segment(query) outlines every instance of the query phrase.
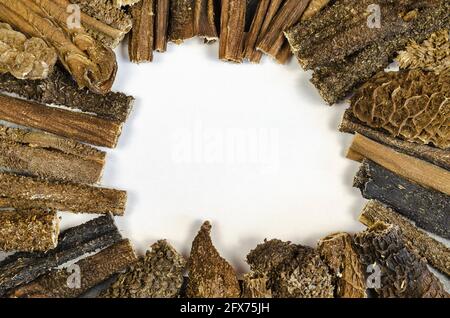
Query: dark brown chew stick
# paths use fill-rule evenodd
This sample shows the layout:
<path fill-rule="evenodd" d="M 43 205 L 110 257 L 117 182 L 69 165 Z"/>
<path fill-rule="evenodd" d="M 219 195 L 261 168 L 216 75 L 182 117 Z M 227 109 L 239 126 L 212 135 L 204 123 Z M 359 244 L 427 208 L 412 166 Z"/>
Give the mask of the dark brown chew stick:
<path fill-rule="evenodd" d="M 215 19 L 215 5 L 214 0 L 195 0 L 194 25 L 194 31 L 195 35 L 205 39 L 206 42 L 212 42 L 218 40 L 218 33 L 216 28 Z"/>
<path fill-rule="evenodd" d="M 133 21 L 133 28 L 132 28 L 128 44 L 129 55 L 130 61 L 136 63 L 147 62 L 151 62 L 153 59 L 154 35 L 154 20 L 155 0 L 143 0 L 131 7 L 131 14 Z"/>
<path fill-rule="evenodd" d="M 180 45 L 183 41 L 194 37 L 194 0 L 171 0 L 170 3 L 169 35 L 169 41 L 173 42 Z"/>
<path fill-rule="evenodd" d="M 222 60 L 241 63 L 243 59 L 243 48 L 244 42 L 245 22 L 247 6 L 246 1 L 236 0 L 223 0 L 221 10 L 221 19 L 219 51 L 219 58 Z"/>
<path fill-rule="evenodd" d="M 169 19 L 170 5 L 170 0 L 156 0 L 155 15 L 156 13 L 155 22 L 155 33 L 154 35 L 155 43 L 154 47 L 157 52 L 164 52 L 167 50 L 168 34 Z"/>

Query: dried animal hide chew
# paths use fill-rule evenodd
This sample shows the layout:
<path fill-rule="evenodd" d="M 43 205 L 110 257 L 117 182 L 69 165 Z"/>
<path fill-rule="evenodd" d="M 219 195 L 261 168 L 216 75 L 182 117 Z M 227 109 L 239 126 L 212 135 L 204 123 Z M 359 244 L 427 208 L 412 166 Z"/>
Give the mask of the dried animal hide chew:
<path fill-rule="evenodd" d="M 355 235 L 355 244 L 357 248 L 364 266 L 375 266 L 374 272 L 379 272 L 379 278 L 380 282 L 379 287 L 374 288 L 377 295 L 382 298 L 398 297 L 403 298 L 448 298 L 449 296 L 445 291 L 439 279 L 432 274 L 428 269 L 426 263 L 414 253 L 408 250 L 404 243 L 403 237 L 397 227 L 377 222 L 374 226 L 363 232 Z"/>
<path fill-rule="evenodd" d="M 8 173 L 0 173 L 0 207 L 29 208 L 38 207 L 46 207 L 62 211 L 78 213 L 87 213 L 100 214 L 111 213 L 115 215 L 122 215 L 124 214 L 127 197 L 126 192 L 113 189 L 103 188 L 80 184 L 65 182 L 50 182 L 46 180 L 16 175 Z"/>
<path fill-rule="evenodd" d="M 369 126 L 389 133 L 394 137 L 399 137 L 405 140 L 418 143 L 431 144 L 442 149 L 450 148 L 450 85 L 449 87 L 450 77 L 436 75 L 430 72 L 425 72 L 417 70 L 398 72 L 381 72 L 360 87 L 350 101 L 354 116 L 359 120 Z"/>
<path fill-rule="evenodd" d="M 389 147 L 406 154 L 429 162 L 448 170 L 450 170 L 450 152 L 445 150 L 421 144 L 412 143 L 393 137 L 386 133 L 376 130 L 365 125 L 355 118 L 351 109 L 347 109 L 344 114 L 343 119 L 339 127 L 339 131 L 353 134 L 358 133 Z"/>
<path fill-rule="evenodd" d="M 4 23 L 0 23 L 0 73 L 9 73 L 19 79 L 41 79 L 46 78 L 52 71 L 57 60 L 57 56 L 55 50 L 51 48 L 40 38 L 32 38 L 28 39 L 24 34 L 13 30 L 10 25 Z"/>
<path fill-rule="evenodd" d="M 55 2 L 48 0 L 33 0 L 29 1 L 21 0 L 3 0 L 0 4 L 0 18 L 18 30 L 30 36 L 39 37 L 55 48 L 61 62 L 74 78 L 78 84 L 80 88 L 87 87 L 94 92 L 103 94 L 109 92 L 114 81 L 117 69 L 117 64 L 114 52 L 108 48 L 96 41 L 89 35 L 85 31 L 83 27 L 68 27 L 66 22 L 71 20 L 70 14 L 66 12 L 66 8 Z"/>
<path fill-rule="evenodd" d="M 109 215 L 100 217 L 81 225 L 69 229 L 60 234 L 58 241 L 58 246 L 54 249 L 44 253 L 17 253 L 8 257 L 0 263 L 0 296 L 4 296 L 7 291 L 32 281 L 51 270 L 72 260 L 107 247 L 119 242 L 122 238 L 115 225 L 112 216 Z"/>
<path fill-rule="evenodd" d="M 155 32 L 154 36 L 155 46 L 155 50 L 158 52 L 164 52 L 167 50 L 168 34 L 169 19 L 170 5 L 170 0 L 156 0 L 155 9 Z"/>
<path fill-rule="evenodd" d="M 194 23 L 194 31 L 195 35 L 205 39 L 206 42 L 210 43 L 216 41 L 218 38 L 218 33 L 216 28 L 215 17 L 215 5 L 214 0 L 195 0 Z"/>
<path fill-rule="evenodd" d="M 242 283 L 242 291 L 241 298 L 272 298 L 272 293 L 269 287 L 269 281 L 268 277 L 262 274 L 253 273 L 245 274 Z"/>
<path fill-rule="evenodd" d="M 330 0 L 311 0 L 308 6 L 302 16 L 301 21 L 305 21 L 313 17 L 314 16 L 318 13 L 330 3 Z"/>
<path fill-rule="evenodd" d="M 5 210 L 0 212 L 0 250 L 8 252 L 12 251 L 35 252 L 42 252 L 47 251 L 56 247 L 59 233 L 59 220 L 55 211 L 41 210 L 33 210 L 27 211 L 17 210 Z"/>
<path fill-rule="evenodd" d="M 425 187 L 439 191 L 450 196 L 450 171 L 441 168 L 427 162 L 398 152 L 388 147 L 371 140 L 361 135 L 356 134 L 350 149 L 353 152 L 358 154 L 363 157 L 373 161 L 379 164 L 402 177 L 420 184 Z"/>
<path fill-rule="evenodd" d="M 84 183 L 95 183 L 99 181 L 102 173 L 105 162 L 105 153 L 94 148 L 74 141 L 58 137 L 47 133 L 35 132 L 28 130 L 16 128 L 12 128 L 0 125 L 0 166 L 9 170 L 53 180 L 70 181 Z"/>
<path fill-rule="evenodd" d="M 432 34 L 427 40 L 420 44 L 414 41 L 409 44 L 404 51 L 401 51 L 396 59 L 401 69 L 414 69 L 418 68 L 433 72 L 437 74 L 446 73 L 450 71 L 450 53 L 449 30 L 441 30 Z"/>
<path fill-rule="evenodd" d="M 122 124 L 80 112 L 70 111 L 62 108 L 52 107 L 0 94 L 0 119 L 21 125 L 43 130 L 60 136 L 69 138 L 99 146 L 113 148 L 117 145 L 118 139 L 121 133 Z"/>
<path fill-rule="evenodd" d="M 195 6 L 194 1 L 196 0 L 170 0 L 170 9 L 169 32 L 169 41 L 173 42 L 180 45 L 183 41 L 194 37 L 194 10 Z"/>
<path fill-rule="evenodd" d="M 219 57 L 221 60 L 230 61 L 238 63 L 242 63 L 243 57 L 245 24 L 247 5 L 247 1 L 235 0 L 223 0 L 221 8 L 220 38 L 219 45 Z"/>
<path fill-rule="evenodd" d="M 8 297 L 13 298 L 75 298 L 81 296 L 92 288 L 103 282 L 117 273 L 125 269 L 135 263 L 137 259 L 131 244 L 128 240 L 123 240 L 91 256 L 90 256 L 75 263 L 79 270 L 80 278 L 80 285 L 71 286 L 71 275 L 73 275 L 72 267 L 54 270 L 30 283 L 19 287 L 11 292 L 8 293 Z"/>
<path fill-rule="evenodd" d="M 257 45 L 257 49 L 273 57 L 276 57 L 286 40 L 283 32 L 298 22 L 301 18 L 305 10 L 309 4 L 310 0 L 287 0 L 280 9 L 272 21 L 266 33 L 262 39 Z"/>
<path fill-rule="evenodd" d="M 432 266 L 448 276 L 450 276 L 450 249 L 414 226 L 410 221 L 400 215 L 389 207 L 385 206 L 379 201 L 372 200 L 366 204 L 359 218 L 362 223 L 367 226 L 370 227 L 379 222 L 395 225 L 400 229 L 402 234 L 409 249 L 415 251 L 421 256 L 427 259 L 428 263 Z"/>
<path fill-rule="evenodd" d="M 334 285 L 336 286 L 335 295 L 340 298 L 366 298 L 366 286 L 364 270 L 360 262 L 359 257 L 354 248 L 353 243 L 353 239 L 351 235 L 346 233 L 336 233 L 323 238 L 318 244 L 318 250 L 321 256 L 330 269 L 334 276 Z"/>
<path fill-rule="evenodd" d="M 151 250 L 147 252 L 145 257 L 141 259 L 125 273 L 119 275 L 116 281 L 100 296 L 107 298 L 174 298 L 179 296 L 183 281 L 183 273 L 185 269 L 186 263 L 185 259 L 165 240 L 160 240 L 151 246 Z"/>
<path fill-rule="evenodd" d="M 96 94 L 86 89 L 79 89 L 68 72 L 61 67 L 57 65 L 54 70 L 46 80 L 19 80 L 8 74 L 0 74 L 0 91 L 16 94 L 22 97 L 39 103 L 60 105 L 85 112 L 92 113 L 101 118 L 121 122 L 126 120 L 134 102 L 134 98 L 121 93 L 110 92 L 104 95 Z"/>
<path fill-rule="evenodd" d="M 154 18 L 155 0 L 142 0 L 141 2 L 131 7 L 131 14 L 133 21 L 133 26 L 128 44 L 128 48 L 130 61 L 136 63 L 147 62 L 151 62 L 153 59 L 154 33 Z"/>
<path fill-rule="evenodd" d="M 210 236 L 211 226 L 210 222 L 205 222 L 198 233 L 193 242 L 190 257 L 188 262 L 189 278 L 186 294 L 188 298 L 236 298 L 240 296 L 240 286 L 234 270 L 228 262 L 220 256 L 213 244 Z"/>
<path fill-rule="evenodd" d="M 360 189 L 363 196 L 367 199 L 375 199 L 384 203 L 394 208 L 397 212 L 414 221 L 416 225 L 428 231 L 449 239 L 450 239 L 450 230 L 448 226 L 450 223 L 450 197 L 437 191 L 430 190 L 410 181 L 406 180 L 371 161 L 364 161 L 354 181 L 354 186 Z"/>

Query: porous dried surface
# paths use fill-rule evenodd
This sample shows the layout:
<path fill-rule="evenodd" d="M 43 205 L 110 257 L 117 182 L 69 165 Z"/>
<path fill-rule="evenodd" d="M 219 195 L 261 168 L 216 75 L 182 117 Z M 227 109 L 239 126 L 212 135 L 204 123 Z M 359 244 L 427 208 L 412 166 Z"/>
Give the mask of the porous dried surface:
<path fill-rule="evenodd" d="M 272 298 L 272 293 L 269 287 L 269 280 L 267 276 L 263 274 L 258 274 L 253 272 L 245 275 L 242 281 L 242 291 L 241 298 Z"/>

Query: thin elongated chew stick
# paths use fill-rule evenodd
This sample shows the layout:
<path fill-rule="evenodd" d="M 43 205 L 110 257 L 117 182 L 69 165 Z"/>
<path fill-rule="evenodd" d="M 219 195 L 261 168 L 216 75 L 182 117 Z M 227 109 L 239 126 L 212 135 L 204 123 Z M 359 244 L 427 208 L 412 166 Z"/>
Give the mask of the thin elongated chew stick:
<path fill-rule="evenodd" d="M 279 51 L 275 57 L 276 62 L 282 65 L 286 64 L 292 57 L 293 55 L 291 51 L 290 46 L 287 42 L 285 42 L 282 47 Z"/>
<path fill-rule="evenodd" d="M 55 211 L 43 210 L 31 210 L 29 211 L 15 210 L 0 211 L 0 251 L 9 252 L 13 251 L 32 252 L 44 252 L 56 247 L 59 233 L 59 220 Z"/>
<path fill-rule="evenodd" d="M 195 35 L 205 39 L 206 42 L 213 42 L 218 39 L 218 35 L 215 22 L 215 13 L 214 0 L 195 0 L 194 25 L 194 31 Z"/>
<path fill-rule="evenodd" d="M 115 215 L 122 215 L 124 214 L 127 197 L 126 192 L 113 189 L 103 188 L 80 184 L 65 182 L 50 182 L 46 180 L 16 175 L 8 173 L 0 173 L 0 207 L 28 208 L 37 207 L 35 208 L 46 207 L 66 212 L 100 214 L 111 213 Z"/>
<path fill-rule="evenodd" d="M 4 120 L 17 124 L 43 130 L 61 136 L 89 143 L 94 145 L 108 147 L 112 148 L 116 146 L 121 130 L 122 124 L 86 114 L 48 106 L 0 94 L 0 119 Z"/>
<path fill-rule="evenodd" d="M 271 23 L 267 32 L 257 46 L 257 49 L 273 57 L 276 57 L 286 41 L 283 32 L 298 22 L 301 18 L 310 1 L 311 0 L 286 0 L 286 1 L 277 14 Z"/>
<path fill-rule="evenodd" d="M 450 195 L 450 172 L 427 162 L 398 152 L 388 147 L 374 141 L 359 134 L 356 134 L 350 149 L 355 152 L 373 161 L 395 173 L 405 178 L 418 183 L 424 186 L 441 192 L 447 195 Z"/>
<path fill-rule="evenodd" d="M 429 264 L 443 273 L 450 276 L 450 249 L 440 242 L 434 239 L 416 227 L 408 220 L 390 208 L 375 200 L 370 200 L 364 208 L 359 218 L 360 222 L 369 227 L 373 226 L 376 222 L 382 222 L 398 226 L 406 240 L 407 245 L 413 250 L 418 252 L 422 257 L 426 258 Z"/>
<path fill-rule="evenodd" d="M 154 33 L 154 16 L 155 0 L 143 0 L 131 7 L 131 14 L 133 22 L 133 26 L 128 44 L 128 48 L 130 61 L 136 63 L 147 62 L 151 62 L 153 59 Z"/>
<path fill-rule="evenodd" d="M 49 273 L 26 285 L 21 286 L 9 293 L 7 297 L 14 298 L 73 298 L 81 296 L 94 287 L 111 277 L 115 274 L 125 269 L 136 262 L 137 258 L 129 240 L 123 240 L 115 244 L 94 255 L 81 260 L 72 265 L 68 268 L 54 270 Z M 74 274 L 79 275 L 79 282 L 76 277 L 71 279 Z"/>
<path fill-rule="evenodd" d="M 155 9 L 155 15 L 156 13 L 155 22 L 155 33 L 154 37 L 155 43 L 154 47 L 157 52 L 164 52 L 167 50 L 168 34 L 169 17 L 170 7 L 170 0 L 156 0 Z"/>
<path fill-rule="evenodd" d="M 223 0 L 221 10 L 221 27 L 219 49 L 219 58 L 222 60 L 241 63 L 243 59 L 243 48 L 244 42 L 245 22 L 247 5 L 247 1 L 235 0 Z"/>
<path fill-rule="evenodd" d="M 194 0 L 171 0 L 170 3 L 169 35 L 169 41 L 173 42 L 180 45 L 183 41 L 194 37 Z"/>
<path fill-rule="evenodd" d="M 268 12 L 269 7 L 272 1 L 270 0 L 261 0 L 258 5 L 255 15 L 245 41 L 244 48 L 244 58 L 249 60 L 249 61 L 254 63 L 259 62 L 262 53 L 258 52 L 259 58 L 254 55 L 257 53 L 256 49 L 256 45 L 265 20 Z"/>

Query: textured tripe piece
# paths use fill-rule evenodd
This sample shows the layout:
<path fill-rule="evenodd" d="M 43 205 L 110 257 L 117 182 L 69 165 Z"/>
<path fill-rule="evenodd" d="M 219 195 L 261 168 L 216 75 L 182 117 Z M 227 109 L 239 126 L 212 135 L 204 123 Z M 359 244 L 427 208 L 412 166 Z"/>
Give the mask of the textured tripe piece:
<path fill-rule="evenodd" d="M 185 40 L 192 38 L 195 35 L 194 30 L 194 16 L 195 0 L 171 0 L 170 3 L 169 35 L 169 41 L 173 42 L 177 44 L 181 44 Z"/>
<path fill-rule="evenodd" d="M 143 0 L 131 7 L 130 11 L 133 21 L 133 26 L 128 42 L 129 60 L 135 63 L 150 62 L 153 60 L 154 32 L 155 0 Z"/>
<path fill-rule="evenodd" d="M 142 258 L 126 272 L 119 275 L 115 281 L 106 291 L 100 295 L 104 298 L 175 298 L 179 296 L 183 281 L 183 275 L 186 265 L 185 259 L 165 240 L 160 240 L 151 246 L 151 249 L 146 253 L 145 257 Z"/>
<path fill-rule="evenodd" d="M 221 8 L 219 54 L 219 58 L 222 60 L 235 62 L 237 63 L 241 63 L 243 59 L 244 40 L 246 16 L 247 5 L 246 1 L 236 0 L 223 0 Z"/>
<path fill-rule="evenodd" d="M 211 230 L 211 223 L 205 222 L 192 243 L 192 247 L 188 263 L 189 277 L 186 294 L 190 298 L 236 298 L 240 296 L 240 289 L 238 280 L 235 272 L 231 265 L 223 258 L 219 254 L 212 242 L 210 234 Z"/>
<path fill-rule="evenodd" d="M 449 296 L 439 279 L 432 274 L 428 269 L 425 261 L 423 260 L 414 253 L 407 249 L 400 231 L 398 227 L 377 222 L 374 226 L 363 232 L 355 235 L 355 243 L 361 258 L 362 263 L 366 266 L 375 265 L 374 275 L 379 272 L 379 286 L 374 278 L 374 290 L 377 295 L 382 298 L 394 297 L 405 298 L 448 298 Z"/>
<path fill-rule="evenodd" d="M 252 272 L 244 275 L 242 282 L 242 291 L 241 298 L 272 298 L 272 292 L 269 287 L 269 278 L 265 275 Z"/>

